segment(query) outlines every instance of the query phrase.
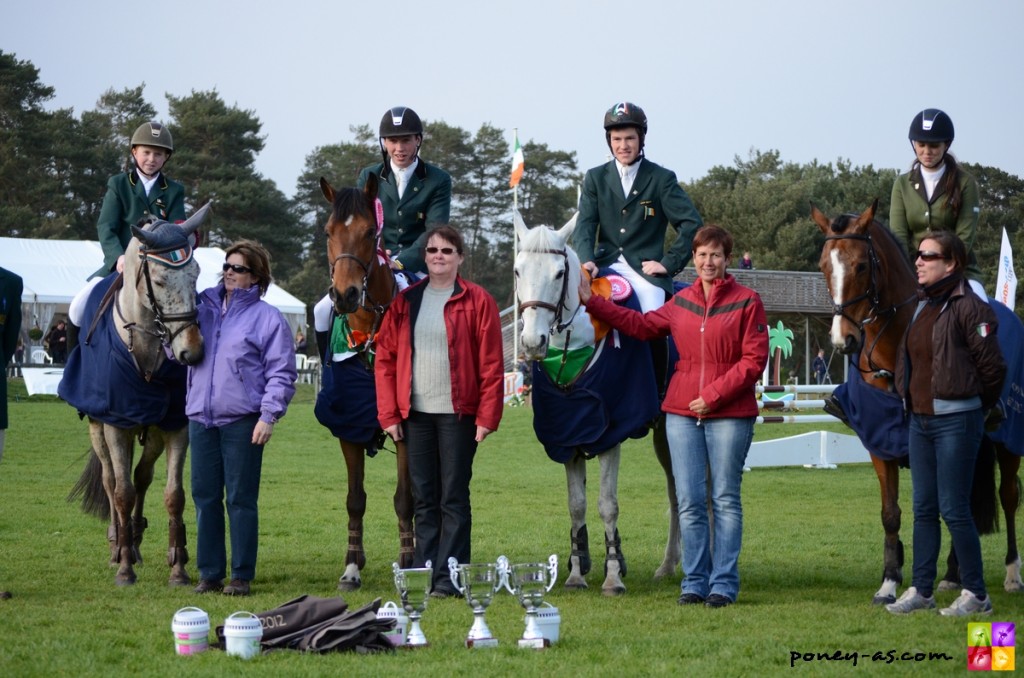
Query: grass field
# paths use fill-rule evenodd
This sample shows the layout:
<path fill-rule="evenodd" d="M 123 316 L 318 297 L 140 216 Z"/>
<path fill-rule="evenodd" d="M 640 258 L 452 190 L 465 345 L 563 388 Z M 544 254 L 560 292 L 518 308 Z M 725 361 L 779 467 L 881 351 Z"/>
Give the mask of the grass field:
<path fill-rule="evenodd" d="M 251 598 L 194 595 L 189 588 L 168 588 L 166 515 L 161 502 L 162 468 L 147 503 L 148 528 L 137 586 L 117 589 L 107 563 L 106 526 L 64 500 L 86 461 L 87 427 L 69 406 L 48 396 L 26 398 L 21 380 L 12 380 L 7 450 L 0 468 L 0 590 L 11 590 L 13 599 L 0 601 L 0 676 L 235 676 L 386 675 L 401 676 L 556 675 L 637 676 L 660 675 L 820 675 L 962 674 L 966 666 L 966 622 L 927 614 L 898 619 L 869 603 L 881 575 L 882 536 L 877 482 L 869 465 L 852 465 L 833 470 L 794 468 L 755 469 L 744 476 L 745 529 L 739 603 L 722 610 L 678 607 L 679 575 L 656 582 L 651 575 L 661 560 L 667 528 L 664 480 L 647 440 L 627 443 L 622 460 L 619 527 L 629 566 L 626 596 L 607 599 L 600 594 L 602 558 L 597 550 L 587 592 L 564 591 L 564 566 L 549 599 L 562 613 L 561 642 L 545 652 L 518 650 L 515 641 L 523 631 L 523 611 L 511 596 L 499 593 L 486 616 L 500 648 L 472 651 L 461 645 L 473 619 L 467 604 L 459 599 L 431 600 L 422 623 L 430 648 L 378 656 L 270 654 L 245 663 L 215 650 L 192 657 L 176 656 L 170 629 L 171 617 L 185 605 L 206 609 L 214 626 L 236 610 L 266 611 L 302 593 L 336 597 L 346 538 L 344 500 L 345 470 L 337 442 L 313 419 L 311 387 L 303 385 L 265 453 L 261 498 L 260 558 Z M 564 471 L 548 460 L 532 433 L 529 408 L 508 408 L 500 430 L 482 445 L 473 470 L 474 561 L 492 560 L 505 553 L 512 562 L 569 556 L 569 532 Z M 377 598 L 396 600 L 390 567 L 397 554 L 397 527 L 392 508 L 394 459 L 384 453 L 368 462 L 367 566 L 362 590 L 344 596 L 353 609 Z M 991 621 L 1024 621 L 1024 598 L 1002 592 L 1004 539 L 1002 534 L 983 539 L 986 575 L 996 609 Z M 903 520 L 909 572 L 911 524 L 908 472 L 903 472 Z M 754 440 L 800 433 L 819 426 L 760 426 Z M 590 534 L 601 534 L 596 507 L 598 476 L 595 461 L 590 484 Z M 793 659 L 793 653 L 857 655 L 855 660 Z M 194 559 L 194 511 L 190 499 L 186 511 L 190 552 Z M 938 602 L 948 604 L 956 595 L 944 592 Z"/>

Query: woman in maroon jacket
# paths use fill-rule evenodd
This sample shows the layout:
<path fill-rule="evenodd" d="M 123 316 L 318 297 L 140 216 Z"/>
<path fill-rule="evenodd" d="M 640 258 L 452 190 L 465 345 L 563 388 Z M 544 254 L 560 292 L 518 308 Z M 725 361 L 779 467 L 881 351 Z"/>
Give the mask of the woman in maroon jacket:
<path fill-rule="evenodd" d="M 461 563 L 471 562 L 471 532 L 470 483 L 477 444 L 498 428 L 503 408 L 504 377 L 503 352 L 499 313 L 494 299 L 482 288 L 461 278 L 457 272 L 463 260 L 463 238 L 453 227 L 445 225 L 431 230 L 424 253 L 429 277 L 401 292 L 386 315 L 379 331 L 375 367 L 379 425 L 395 440 L 406 439 L 415 508 L 415 544 L 414 566 L 422 568 L 429 559 L 434 567 L 433 596 L 457 596 L 448 576 L 447 559 L 454 556 Z"/>
<path fill-rule="evenodd" d="M 671 335 L 680 355 L 661 409 L 667 413 L 666 426 L 679 505 L 684 577 L 678 602 L 682 605 L 702 604 L 715 609 L 735 602 L 739 589 L 738 561 L 742 538 L 742 511 L 740 492 L 743 465 L 752 440 L 754 421 L 758 413 L 754 386 L 764 370 L 768 356 L 767 320 L 759 294 L 737 283 L 725 270 L 731 259 L 733 240 L 728 232 L 718 226 L 706 226 L 697 231 L 693 244 L 693 261 L 700 279 L 693 285 L 680 291 L 659 309 L 642 314 L 591 295 L 589 287 L 581 284 L 580 294 L 591 315 L 636 338 L 646 340 Z M 711 496 L 714 519 L 714 543 L 708 522 L 706 469 L 710 469 Z"/>

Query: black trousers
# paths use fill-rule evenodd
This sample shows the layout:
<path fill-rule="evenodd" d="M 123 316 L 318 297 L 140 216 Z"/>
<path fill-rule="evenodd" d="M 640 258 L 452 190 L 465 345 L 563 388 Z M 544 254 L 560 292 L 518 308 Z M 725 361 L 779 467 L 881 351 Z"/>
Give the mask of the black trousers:
<path fill-rule="evenodd" d="M 412 411 L 406 423 L 406 438 L 415 510 L 415 539 L 414 567 L 423 567 L 429 559 L 434 569 L 433 589 L 454 589 L 449 577 L 448 558 L 453 557 L 460 563 L 471 562 L 471 528 L 470 487 L 473 460 L 477 449 L 475 421 L 473 417 L 450 414 L 430 414 Z"/>

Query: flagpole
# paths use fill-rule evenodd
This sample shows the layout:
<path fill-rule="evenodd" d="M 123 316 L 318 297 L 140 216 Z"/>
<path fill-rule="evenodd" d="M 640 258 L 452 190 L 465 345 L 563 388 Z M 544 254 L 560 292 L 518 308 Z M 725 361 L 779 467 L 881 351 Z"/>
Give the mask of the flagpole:
<path fill-rule="evenodd" d="M 514 226 L 513 231 L 513 306 L 514 310 L 512 335 L 513 333 L 513 363 L 514 369 L 517 369 L 518 363 L 518 306 L 514 270 L 515 261 L 518 251 L 518 236 L 517 231 Z M 518 210 L 518 204 L 517 200 L 518 190 L 518 181 L 513 187 L 513 227 L 515 222 L 515 214 Z M 515 143 L 518 143 L 517 128 L 514 128 L 514 135 Z"/>

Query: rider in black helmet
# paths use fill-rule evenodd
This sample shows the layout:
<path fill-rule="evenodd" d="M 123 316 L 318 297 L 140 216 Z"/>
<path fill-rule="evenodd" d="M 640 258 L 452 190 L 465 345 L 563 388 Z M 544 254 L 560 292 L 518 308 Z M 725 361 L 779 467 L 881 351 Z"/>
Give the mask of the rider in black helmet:
<path fill-rule="evenodd" d="M 889 227 L 905 247 L 909 257 L 913 259 L 920 238 L 929 230 L 946 230 L 955 232 L 967 247 L 968 259 L 966 275 L 975 291 L 983 298 L 987 298 L 981 283 L 982 278 L 973 249 L 980 209 L 978 187 L 975 179 L 961 169 L 949 150 L 955 136 L 954 125 L 949 115 L 940 109 L 928 108 L 915 115 L 911 122 L 908 137 L 915 153 L 915 159 L 909 172 L 899 176 L 894 183 L 890 210 Z"/>
<path fill-rule="evenodd" d="M 423 124 L 416 112 L 403 106 L 388 109 L 380 120 L 379 135 L 383 162 L 363 169 L 358 177 L 357 186 L 362 187 L 371 173 L 377 174 L 379 186 L 378 193 L 384 212 L 383 241 L 397 267 L 416 273 L 426 272 L 422 250 L 426 243 L 429 226 L 449 223 L 450 218 L 451 196 L 451 179 L 448 173 L 419 159 L 419 151 L 423 138 Z"/>

